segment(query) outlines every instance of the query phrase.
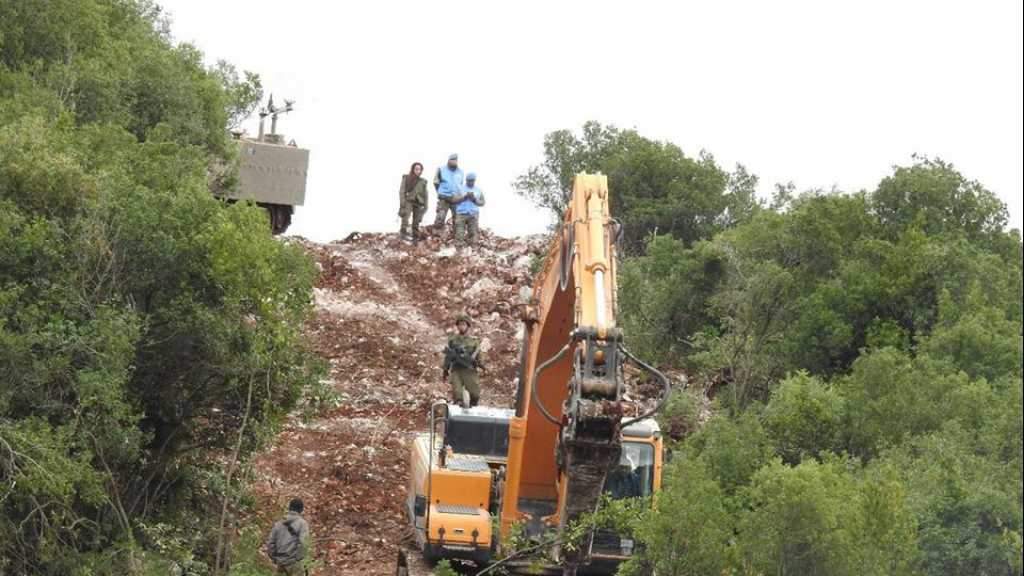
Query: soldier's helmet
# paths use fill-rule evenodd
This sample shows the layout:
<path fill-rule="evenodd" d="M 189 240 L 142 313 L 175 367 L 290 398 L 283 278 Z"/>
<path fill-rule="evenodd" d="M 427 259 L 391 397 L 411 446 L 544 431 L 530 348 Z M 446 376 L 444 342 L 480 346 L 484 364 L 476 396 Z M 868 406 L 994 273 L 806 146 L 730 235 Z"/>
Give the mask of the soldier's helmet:
<path fill-rule="evenodd" d="M 463 313 L 456 316 L 455 321 L 456 326 L 460 323 L 466 323 L 468 327 L 472 325 L 471 319 L 469 315 Z"/>

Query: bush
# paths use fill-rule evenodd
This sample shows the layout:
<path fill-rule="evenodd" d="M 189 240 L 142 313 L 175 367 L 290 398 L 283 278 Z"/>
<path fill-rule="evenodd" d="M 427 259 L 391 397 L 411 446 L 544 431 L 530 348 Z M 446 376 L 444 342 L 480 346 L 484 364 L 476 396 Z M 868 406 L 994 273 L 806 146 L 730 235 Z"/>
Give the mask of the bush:
<path fill-rule="evenodd" d="M 458 574 L 451 565 L 450 561 L 446 559 L 441 559 L 435 566 L 432 571 L 433 576 L 458 576 Z"/>
<path fill-rule="evenodd" d="M 681 458 L 666 469 L 665 489 L 657 495 L 654 509 L 636 530 L 636 538 L 645 545 L 642 556 L 632 560 L 623 572 L 639 571 L 641 567 L 651 569 L 660 574 L 671 574 L 680 576 L 718 574 L 730 565 L 730 544 L 734 531 L 734 519 L 727 510 L 724 493 L 712 477 L 707 465 L 702 459 Z"/>
<path fill-rule="evenodd" d="M 696 434 L 686 442 L 683 452 L 688 458 L 701 458 L 706 464 L 708 472 L 724 493 L 731 496 L 749 481 L 759 468 L 770 462 L 775 454 L 770 440 L 756 415 L 751 410 L 733 419 L 723 415 L 716 415 Z"/>
<path fill-rule="evenodd" d="M 144 527 L 175 524 L 167 539 L 198 565 L 208 563 L 218 539 L 213 503 L 239 495 L 238 486 L 226 483 L 222 463 L 208 454 L 224 454 L 239 441 L 244 459 L 317 380 L 316 366 L 300 332 L 310 310 L 314 267 L 301 250 L 272 239 L 262 210 L 244 203 L 228 205 L 211 196 L 208 168 L 231 163 L 225 128 L 230 111 L 259 99 L 254 75 L 242 81 L 228 68 L 205 70 L 198 50 L 172 44 L 158 10 L 151 2 L 128 0 L 0 2 L 0 379 L 0 573 L 97 574 L 137 572 L 164 558 Z"/>
<path fill-rule="evenodd" d="M 889 475 L 863 481 L 858 479 L 843 461 L 817 462 L 808 460 L 793 468 L 778 462 L 759 470 L 744 493 L 749 509 L 740 519 L 738 541 L 745 563 L 756 573 L 807 575 L 859 575 L 892 576 L 913 573 L 915 553 L 913 525 L 904 507 L 901 484 Z"/>
<path fill-rule="evenodd" d="M 808 457 L 815 457 L 828 452 L 839 452 L 844 416 L 844 401 L 833 389 L 822 383 L 819 379 L 802 372 L 785 379 L 774 392 L 764 412 L 765 429 L 774 442 L 778 453 L 788 464 L 796 464 Z"/>
<path fill-rule="evenodd" d="M 690 389 L 678 389 L 672 391 L 670 398 L 657 417 L 661 429 L 665 437 L 673 441 L 683 440 L 697 431 L 701 412 L 703 405 L 702 401 L 703 395 L 698 391 Z"/>
<path fill-rule="evenodd" d="M 908 491 L 907 500 L 919 526 L 919 541 L 925 572 L 929 574 L 1020 574 L 1022 517 L 1020 473 L 1020 455 L 990 457 L 986 453 L 1002 454 L 998 446 L 984 446 L 978 442 L 994 440 L 1007 447 L 1019 445 L 1019 439 L 1009 435 L 976 435 L 952 421 L 941 430 L 915 439 L 887 453 L 883 458 L 900 472 Z M 1004 423 L 997 420 L 990 424 L 997 429 L 1004 429 Z"/>

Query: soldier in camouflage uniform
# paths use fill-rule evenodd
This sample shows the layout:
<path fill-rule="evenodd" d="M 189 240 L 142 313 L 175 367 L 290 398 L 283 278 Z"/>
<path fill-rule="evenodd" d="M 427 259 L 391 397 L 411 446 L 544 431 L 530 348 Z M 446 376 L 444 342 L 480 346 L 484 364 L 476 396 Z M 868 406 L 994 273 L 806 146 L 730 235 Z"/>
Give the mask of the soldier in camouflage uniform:
<path fill-rule="evenodd" d="M 449 336 L 444 352 L 443 373 L 444 377 L 450 384 L 454 401 L 466 407 L 478 405 L 480 393 L 477 370 L 485 368 L 480 359 L 480 340 L 468 334 L 471 324 L 470 318 L 464 314 L 460 314 L 456 320 L 457 333 Z"/>
<path fill-rule="evenodd" d="M 415 242 L 419 241 L 419 226 L 427 207 L 428 198 L 427 191 L 427 180 L 421 176 L 423 171 L 423 164 L 416 162 L 411 165 L 410 172 L 403 177 L 399 188 L 400 206 L 399 215 L 401 219 L 400 238 Z"/>

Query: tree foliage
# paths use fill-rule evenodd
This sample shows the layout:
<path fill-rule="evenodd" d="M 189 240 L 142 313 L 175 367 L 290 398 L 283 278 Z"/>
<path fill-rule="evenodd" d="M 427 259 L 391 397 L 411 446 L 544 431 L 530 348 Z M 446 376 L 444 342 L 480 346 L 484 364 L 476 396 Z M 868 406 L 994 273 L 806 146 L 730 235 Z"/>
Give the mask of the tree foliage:
<path fill-rule="evenodd" d="M 1022 492 L 1021 469 L 1021 248 L 1019 232 L 1002 230 L 1004 207 L 991 203 L 991 194 L 943 162 L 919 159 L 910 168 L 899 168 L 874 191 L 850 195 L 808 193 L 761 211 L 750 220 L 692 245 L 658 235 L 648 241 L 645 253 L 623 263 L 623 325 L 640 333 L 639 344 L 664 362 L 679 363 L 719 399 L 720 413 L 682 444 L 685 461 L 699 460 L 721 491 L 736 536 L 720 554 L 714 572 L 797 574 L 1021 574 Z M 687 505 L 671 483 L 653 519 L 683 513 Z M 649 558 L 663 558 L 673 545 L 640 529 L 647 537 Z M 699 541 L 705 534 L 700 526 L 687 542 Z"/>
<path fill-rule="evenodd" d="M 650 567 L 655 573 L 675 576 L 697 576 L 720 573 L 723 568 L 732 564 L 730 547 L 735 531 L 735 520 L 727 508 L 725 496 L 720 486 L 713 478 L 705 462 L 700 459 L 686 459 L 669 467 L 665 478 L 668 488 L 658 496 L 656 509 L 641 522 L 635 532 L 636 537 L 647 544 L 647 550 L 642 559 L 636 558 L 620 572 L 637 573 L 644 567 Z"/>
<path fill-rule="evenodd" d="M 545 160 L 517 182 L 519 192 L 548 208 L 560 210 L 575 171 L 602 171 L 609 175 L 613 214 L 628 224 L 630 236 L 620 268 L 620 320 L 632 349 L 664 365 L 686 369 L 690 382 L 714 398 L 714 415 L 698 429 L 690 424 L 691 399 L 675 403 L 662 419 L 677 442 L 662 494 L 634 532 L 644 544 L 643 554 L 627 565 L 632 574 L 655 568 L 658 574 L 927 575 L 966 574 L 1021 575 L 1022 501 L 1022 249 L 1020 231 L 1006 229 L 1007 208 L 993 193 L 943 160 L 920 157 L 896 168 L 873 189 L 851 193 L 796 190 L 792 185 L 779 185 L 767 206 L 753 198 L 755 178 L 741 169 L 726 175 L 704 156 L 688 159 L 673 144 L 648 140 L 635 133 L 588 122 L 581 135 L 559 130 L 545 139 Z"/>
<path fill-rule="evenodd" d="M 913 520 L 903 501 L 902 485 L 891 475 L 860 478 L 848 472 L 841 461 L 821 463 L 809 461 L 792 467 L 776 462 L 759 470 L 745 494 L 749 508 L 740 518 L 739 537 L 745 564 L 758 573 L 821 575 L 889 575 L 912 574 L 916 558 Z"/>
<path fill-rule="evenodd" d="M 175 526 L 170 537 L 195 543 L 178 550 L 185 557 L 212 555 L 214 536 L 208 506 L 233 487 L 222 485 L 222 462 L 238 440 L 250 390 L 252 400 L 242 442 L 244 456 L 318 378 L 299 330 L 309 311 L 313 268 L 300 249 L 272 239 L 262 210 L 240 203 L 229 206 L 210 195 L 209 167 L 231 162 L 226 130 L 230 117 L 248 111 L 259 96 L 259 78 L 247 73 L 242 80 L 228 64 L 207 70 L 197 49 L 170 43 L 166 23 L 155 4 L 125 0 L 13 0 L 0 6 L 0 574 L 126 574 L 146 564 L 146 553 L 160 554 L 152 526 Z"/>
<path fill-rule="evenodd" d="M 608 175 L 613 210 L 624 225 L 624 251 L 636 254 L 642 250 L 646 236 L 653 230 L 690 243 L 750 217 L 759 208 L 754 195 L 757 179 L 741 165 L 731 174 L 719 168 L 711 154 L 702 153 L 696 158 L 687 157 L 677 145 L 645 138 L 633 130 L 625 130 L 588 121 L 578 135 L 569 130 L 559 130 L 547 134 L 544 140 L 544 162 L 530 168 L 513 183 L 516 192 L 547 209 L 558 222 L 566 207 L 574 176 L 581 172 L 599 172 Z"/>
<path fill-rule="evenodd" d="M 838 453 L 842 451 L 842 442 L 846 414 L 844 396 L 817 378 L 801 372 L 786 378 L 773 392 L 771 398 L 764 411 L 763 418 L 765 427 L 783 461 L 792 465 L 798 464 L 806 459 L 818 458 L 830 451 Z"/>
<path fill-rule="evenodd" d="M 1022 287 L 1020 235 L 1017 231 L 990 232 L 983 240 L 971 241 L 969 232 L 950 227 L 932 235 L 913 225 L 894 236 L 890 225 L 878 219 L 876 192 L 849 195 L 812 193 L 794 199 L 785 212 L 762 210 L 746 223 L 691 246 L 658 237 L 650 239 L 644 254 L 623 263 L 623 322 L 645 342 L 649 333 L 653 355 L 711 374 L 718 372 L 742 388 L 739 396 L 766 399 L 771 384 L 799 368 L 829 376 L 847 371 L 863 349 L 889 346 L 909 352 L 928 341 L 954 355 L 957 337 L 966 331 L 984 329 L 1001 352 L 1000 370 L 1019 364 Z M 921 170 L 951 172 L 948 164 L 918 162 L 915 174 L 932 181 Z M 647 284 L 655 287 L 654 298 L 639 298 Z M 948 194 L 955 197 L 960 187 L 950 185 Z"/>

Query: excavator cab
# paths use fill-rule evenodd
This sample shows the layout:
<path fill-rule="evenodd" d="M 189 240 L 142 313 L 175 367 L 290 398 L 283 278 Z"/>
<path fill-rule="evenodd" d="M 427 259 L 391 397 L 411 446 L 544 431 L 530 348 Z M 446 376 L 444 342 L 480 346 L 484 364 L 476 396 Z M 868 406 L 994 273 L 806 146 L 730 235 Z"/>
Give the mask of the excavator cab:
<path fill-rule="evenodd" d="M 513 410 L 481 406 L 466 408 L 450 403 L 447 407 L 447 416 L 444 422 L 443 438 L 446 446 L 451 446 L 453 453 L 479 456 L 491 463 L 503 463 L 507 458 L 509 435 L 509 420 L 513 414 Z"/>
<path fill-rule="evenodd" d="M 618 466 L 609 471 L 604 486 L 604 493 L 613 499 L 636 498 L 648 498 L 660 489 L 663 463 L 663 442 L 660 428 L 655 420 L 645 420 L 626 427 L 623 431 L 622 450 Z M 637 552 L 634 541 L 611 530 L 599 529 L 594 534 L 589 572 L 613 574 L 620 563 L 628 559 Z"/>

